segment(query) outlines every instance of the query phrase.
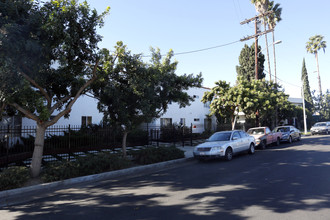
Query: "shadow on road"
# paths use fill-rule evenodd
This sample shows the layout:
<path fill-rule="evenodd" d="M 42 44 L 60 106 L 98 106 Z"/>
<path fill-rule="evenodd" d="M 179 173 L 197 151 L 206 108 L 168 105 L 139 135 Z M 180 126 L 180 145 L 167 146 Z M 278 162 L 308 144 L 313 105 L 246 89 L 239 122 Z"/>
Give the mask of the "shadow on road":
<path fill-rule="evenodd" d="M 297 211 L 316 212 L 330 208 L 330 147 L 329 142 L 330 136 L 306 137 L 301 141 L 269 148 L 262 151 L 257 151 L 255 155 L 240 155 L 229 162 L 214 160 L 206 162 L 200 162 L 194 161 L 174 168 L 151 174 L 147 176 L 137 177 L 116 181 L 106 181 L 93 185 L 77 187 L 52 193 L 48 197 L 37 200 L 29 204 L 6 208 L 11 213 L 17 213 L 16 219 L 91 219 L 144 219 L 149 220 L 168 219 L 247 219 L 258 216 L 258 212 L 266 211 L 275 214 L 287 214 Z"/>

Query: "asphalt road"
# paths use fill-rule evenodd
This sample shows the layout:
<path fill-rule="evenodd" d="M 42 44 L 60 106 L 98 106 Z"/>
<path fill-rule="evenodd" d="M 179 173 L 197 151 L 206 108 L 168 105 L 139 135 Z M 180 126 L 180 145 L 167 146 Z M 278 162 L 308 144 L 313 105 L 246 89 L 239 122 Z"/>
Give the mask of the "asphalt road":
<path fill-rule="evenodd" d="M 122 220 L 143 219 L 147 220 L 166 219 L 274 219 L 330 219 L 330 136 L 320 136 L 305 137 L 301 142 L 295 142 L 291 145 L 283 144 L 278 147 L 271 147 L 262 151 L 258 150 L 254 155 L 243 154 L 237 156 L 230 162 L 216 160 L 204 162 L 192 161 L 177 166 L 173 168 L 146 175 L 114 181 L 105 181 L 93 184 L 86 184 L 60 190 L 42 195 L 41 198 L 25 204 L 0 209 L 0 219 L 97 219 L 118 219 Z"/>

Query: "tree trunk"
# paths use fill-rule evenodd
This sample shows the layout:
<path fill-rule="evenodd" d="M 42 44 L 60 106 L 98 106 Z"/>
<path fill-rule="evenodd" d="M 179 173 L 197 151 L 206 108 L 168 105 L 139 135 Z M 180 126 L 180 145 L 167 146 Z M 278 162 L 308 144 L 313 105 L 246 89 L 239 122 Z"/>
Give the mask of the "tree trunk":
<path fill-rule="evenodd" d="M 44 143 L 44 139 L 46 128 L 46 126 L 41 124 L 37 123 L 37 127 L 35 140 L 35 144 L 32 158 L 31 167 L 31 174 L 33 178 L 39 176 L 39 175 L 41 171 L 41 165 L 43 154 Z"/>
<path fill-rule="evenodd" d="M 319 92 L 320 98 L 320 100 L 322 95 L 321 82 L 319 68 L 318 57 L 318 53 L 316 52 L 315 54 L 317 66 L 318 80 Z"/>
<path fill-rule="evenodd" d="M 122 144 L 122 148 L 123 156 L 125 159 L 127 155 L 126 152 L 126 145 L 128 132 L 125 130 L 123 134 Z"/>
<path fill-rule="evenodd" d="M 254 126 L 259 127 L 261 126 L 260 123 L 259 110 L 257 110 L 256 113 L 256 119 L 255 123 L 256 125 Z"/>

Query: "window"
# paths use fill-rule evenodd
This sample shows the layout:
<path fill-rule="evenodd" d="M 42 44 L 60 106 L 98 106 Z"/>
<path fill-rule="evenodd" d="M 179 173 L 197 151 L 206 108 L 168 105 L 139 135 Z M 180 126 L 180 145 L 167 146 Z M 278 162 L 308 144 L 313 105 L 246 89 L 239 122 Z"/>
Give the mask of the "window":
<path fill-rule="evenodd" d="M 205 109 L 206 108 L 210 108 L 210 106 L 211 102 L 209 101 L 205 103 L 204 104 Z"/>
<path fill-rule="evenodd" d="M 243 131 L 239 131 L 240 133 L 240 135 L 243 139 L 243 137 L 247 137 L 248 136 L 247 133 L 246 133 Z"/>
<path fill-rule="evenodd" d="M 212 119 L 208 118 L 205 118 L 204 121 L 204 130 L 209 131 L 211 131 L 212 127 Z"/>
<path fill-rule="evenodd" d="M 234 132 L 233 135 L 233 140 L 235 138 L 240 139 L 240 136 L 238 132 Z"/>
<path fill-rule="evenodd" d="M 82 116 L 81 126 L 85 126 L 92 125 L 92 116 Z"/>
<path fill-rule="evenodd" d="M 161 127 L 165 127 L 173 125 L 172 124 L 172 118 L 161 118 L 160 121 Z"/>
<path fill-rule="evenodd" d="M 180 125 L 181 125 L 185 126 L 186 122 L 185 124 L 185 118 L 180 118 Z"/>

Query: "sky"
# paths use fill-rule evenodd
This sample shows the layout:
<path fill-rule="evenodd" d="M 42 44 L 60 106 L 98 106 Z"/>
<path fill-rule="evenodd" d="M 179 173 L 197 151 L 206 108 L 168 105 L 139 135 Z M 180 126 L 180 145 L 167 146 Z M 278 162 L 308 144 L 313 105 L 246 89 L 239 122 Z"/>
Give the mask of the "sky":
<path fill-rule="evenodd" d="M 104 37 L 98 47 L 112 50 L 118 41 L 122 41 L 132 53 L 146 56 L 150 55 L 150 47 L 159 48 L 162 54 L 166 54 L 170 49 L 179 54 L 174 56 L 174 60 L 178 61 L 177 75 L 201 73 L 204 79 L 203 86 L 210 88 L 214 87 L 216 81 L 223 80 L 234 84 L 237 76 L 236 67 L 239 63 L 238 58 L 245 43 L 251 46 L 255 39 L 241 42 L 240 39 L 254 34 L 254 22 L 242 25 L 239 23 L 257 15 L 254 5 L 248 0 L 159 0 L 87 0 L 91 7 L 96 9 L 100 13 L 110 6 L 110 13 L 105 20 L 105 25 L 97 32 Z M 319 51 L 319 67 L 323 93 L 330 88 L 330 32 L 330 15 L 328 11 L 330 7 L 330 0 L 274 0 L 275 3 L 279 3 L 282 8 L 282 19 L 275 28 L 275 40 L 281 40 L 281 44 L 276 44 L 276 70 L 278 81 L 288 95 L 295 98 L 301 98 L 301 74 L 303 57 L 305 58 L 311 90 L 318 92 L 317 68 L 315 56 L 306 52 L 306 44 L 311 36 L 322 35 L 329 46 L 324 50 Z M 274 75 L 274 68 L 272 40 L 272 34 L 268 33 L 271 73 Z M 265 37 L 261 36 L 258 42 L 266 57 L 266 49 Z M 264 65 L 266 72 L 266 79 L 269 79 L 267 57 Z"/>

